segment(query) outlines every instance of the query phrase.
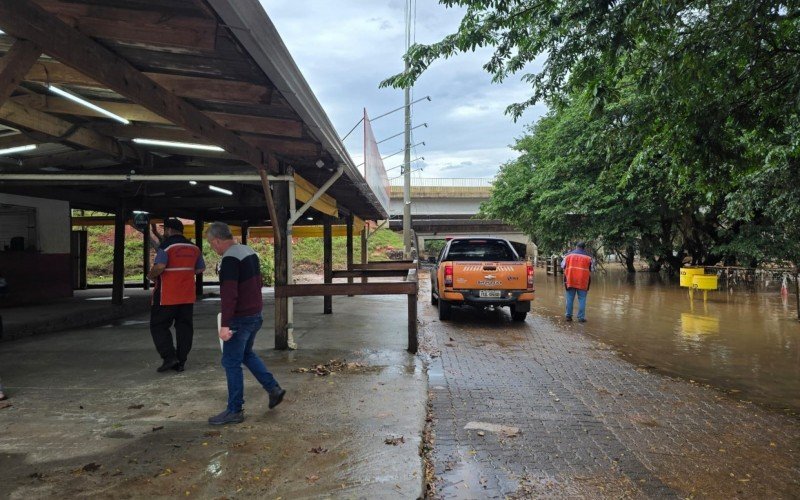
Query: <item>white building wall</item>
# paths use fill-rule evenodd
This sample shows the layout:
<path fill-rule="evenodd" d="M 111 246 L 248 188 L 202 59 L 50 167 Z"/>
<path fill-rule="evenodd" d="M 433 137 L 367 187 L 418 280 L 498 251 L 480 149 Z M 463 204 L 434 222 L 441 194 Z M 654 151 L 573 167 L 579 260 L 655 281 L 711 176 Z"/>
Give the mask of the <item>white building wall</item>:
<path fill-rule="evenodd" d="M 68 202 L 0 193 L 0 205 L 13 205 L 34 208 L 36 212 L 37 239 L 36 246 L 41 253 L 48 254 L 70 254 L 70 240 L 71 228 L 70 207 Z"/>

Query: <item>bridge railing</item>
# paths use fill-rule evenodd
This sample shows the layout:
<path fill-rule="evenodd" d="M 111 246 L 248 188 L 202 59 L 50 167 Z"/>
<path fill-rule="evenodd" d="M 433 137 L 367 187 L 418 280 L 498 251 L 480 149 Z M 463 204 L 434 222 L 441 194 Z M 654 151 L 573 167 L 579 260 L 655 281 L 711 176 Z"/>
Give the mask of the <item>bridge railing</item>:
<path fill-rule="evenodd" d="M 467 197 L 477 197 L 482 198 L 490 196 L 493 179 L 483 178 L 412 178 L 411 183 L 411 193 L 412 197 L 448 197 L 452 198 Z M 403 183 L 403 178 L 391 180 L 390 194 L 393 198 L 402 197 Z"/>
<path fill-rule="evenodd" d="M 412 177 L 411 182 L 411 187 L 479 187 L 490 188 L 493 183 L 493 178 L 432 178 Z M 393 187 L 398 186 L 403 187 L 403 177 L 392 179 L 389 184 Z"/>

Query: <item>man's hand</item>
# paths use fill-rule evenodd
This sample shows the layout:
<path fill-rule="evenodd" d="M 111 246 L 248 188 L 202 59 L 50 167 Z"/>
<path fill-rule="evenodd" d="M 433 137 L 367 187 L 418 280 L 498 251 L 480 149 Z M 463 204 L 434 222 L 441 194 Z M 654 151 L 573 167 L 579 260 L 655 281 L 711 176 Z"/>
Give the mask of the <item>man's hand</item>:
<path fill-rule="evenodd" d="M 221 340 L 226 341 L 230 340 L 232 338 L 233 334 L 229 327 L 221 327 L 218 335 Z"/>

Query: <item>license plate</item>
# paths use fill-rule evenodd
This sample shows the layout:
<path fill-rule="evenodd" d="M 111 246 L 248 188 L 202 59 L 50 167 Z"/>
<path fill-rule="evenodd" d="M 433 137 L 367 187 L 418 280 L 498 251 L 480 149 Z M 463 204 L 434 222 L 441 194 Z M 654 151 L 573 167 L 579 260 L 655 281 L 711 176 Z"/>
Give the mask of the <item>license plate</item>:
<path fill-rule="evenodd" d="M 484 298 L 500 298 L 501 296 L 501 291 L 499 290 L 480 290 L 479 293 L 479 297 Z"/>

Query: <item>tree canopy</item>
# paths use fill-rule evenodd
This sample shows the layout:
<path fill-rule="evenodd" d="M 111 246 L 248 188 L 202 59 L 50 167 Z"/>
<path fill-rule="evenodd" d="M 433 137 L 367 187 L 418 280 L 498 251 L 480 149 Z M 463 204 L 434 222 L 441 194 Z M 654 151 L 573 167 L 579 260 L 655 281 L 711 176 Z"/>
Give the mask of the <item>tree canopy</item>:
<path fill-rule="evenodd" d="M 530 232 L 541 246 L 555 250 L 575 238 L 598 237 L 608 249 L 639 252 L 656 266 L 677 266 L 684 252 L 696 263 L 735 262 L 751 265 L 768 260 L 800 261 L 800 35 L 800 2 L 741 0 L 670 1 L 650 0 L 525 1 L 441 0 L 442 5 L 467 8 L 458 31 L 431 45 L 414 45 L 406 55 L 409 71 L 386 80 L 383 85 L 410 86 L 433 61 L 485 46 L 495 50 L 483 68 L 498 82 L 517 74 L 532 85 L 530 99 L 510 105 L 507 111 L 516 119 L 531 104 L 545 101 L 551 110 L 515 146 L 523 155 L 502 167 L 486 212 L 514 223 Z"/>

